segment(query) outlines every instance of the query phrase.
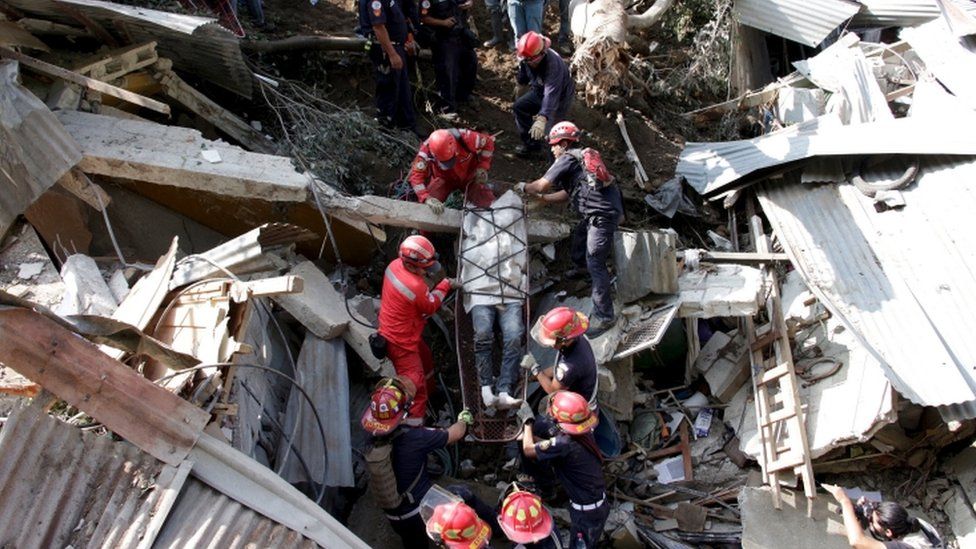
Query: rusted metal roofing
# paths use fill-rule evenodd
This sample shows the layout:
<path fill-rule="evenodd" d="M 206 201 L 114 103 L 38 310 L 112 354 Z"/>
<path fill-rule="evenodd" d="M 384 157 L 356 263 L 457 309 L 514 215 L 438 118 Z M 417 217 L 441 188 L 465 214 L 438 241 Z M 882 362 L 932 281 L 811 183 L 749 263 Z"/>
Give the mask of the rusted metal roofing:
<path fill-rule="evenodd" d="M 858 12 L 861 6 L 853 1 L 843 0 L 735 0 L 733 7 L 733 17 L 740 23 L 816 48 L 831 32 Z"/>
<path fill-rule="evenodd" d="M 976 339 L 976 319 L 971 312 L 976 308 L 976 239 L 972 233 L 972 213 L 976 207 L 976 158 L 922 157 L 917 182 L 902 191 L 906 207 L 878 213 L 873 201 L 848 184 L 813 186 L 790 183 L 764 185 L 760 192 L 761 203 L 782 245 L 810 288 L 879 360 L 894 388 L 916 404 L 937 406 L 945 419 L 967 419 L 976 417 Z M 894 174 L 870 173 L 869 180 Z"/>
<path fill-rule="evenodd" d="M 14 61 L 0 61 L 0 237 L 4 234 L 16 217 L 21 213 L 81 159 L 81 150 L 57 119 L 39 99 L 17 82 L 18 64 Z"/>
<path fill-rule="evenodd" d="M 199 480 L 191 478 L 186 483 L 177 501 L 153 545 L 156 549 L 193 547 L 199 549 L 210 549 L 265 547 L 273 547 L 278 549 L 301 548 L 317 548 L 317 544 L 294 531 L 259 514 L 211 488 Z"/>
<path fill-rule="evenodd" d="M 78 24 L 79 19 L 87 18 L 103 26 L 107 31 L 119 31 L 129 43 L 157 42 L 157 50 L 161 56 L 171 59 L 177 69 L 186 71 L 249 99 L 252 92 L 252 74 L 245 64 L 239 40 L 233 33 L 220 26 L 216 19 L 177 14 L 97 0 L 1 0 L 6 3 L 28 14 L 66 24 Z"/>
<path fill-rule="evenodd" d="M 148 547 L 161 527 L 190 469 L 188 462 L 178 467 L 168 466 L 126 442 L 114 442 L 111 437 L 85 433 L 50 416 L 44 410 L 44 401 L 39 397 L 28 407 L 15 411 L 0 432 L 0 546 L 21 548 L 76 547 Z"/>

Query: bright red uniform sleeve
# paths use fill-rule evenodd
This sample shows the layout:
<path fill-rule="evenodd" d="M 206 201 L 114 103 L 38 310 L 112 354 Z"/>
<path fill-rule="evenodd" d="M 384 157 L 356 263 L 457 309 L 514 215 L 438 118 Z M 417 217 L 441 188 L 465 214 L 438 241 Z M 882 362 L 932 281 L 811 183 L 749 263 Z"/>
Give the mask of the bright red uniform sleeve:
<path fill-rule="evenodd" d="M 477 167 L 486 171 L 490 169 L 495 145 L 495 140 L 493 136 L 473 131 L 467 130 L 463 137 L 469 149 L 473 151 L 477 156 Z"/>
<path fill-rule="evenodd" d="M 434 289 L 429 292 L 425 292 L 426 295 L 418 297 L 415 303 L 418 309 L 425 315 L 429 316 L 436 312 L 441 305 L 448 292 L 450 291 L 450 284 L 448 280 L 444 279 L 437 284 Z"/>
<path fill-rule="evenodd" d="M 422 145 L 411 166 L 410 172 L 408 176 L 408 181 L 418 198 L 418 202 L 423 203 L 429 198 L 428 183 L 432 173 L 432 162 L 428 147 L 426 140 Z"/>

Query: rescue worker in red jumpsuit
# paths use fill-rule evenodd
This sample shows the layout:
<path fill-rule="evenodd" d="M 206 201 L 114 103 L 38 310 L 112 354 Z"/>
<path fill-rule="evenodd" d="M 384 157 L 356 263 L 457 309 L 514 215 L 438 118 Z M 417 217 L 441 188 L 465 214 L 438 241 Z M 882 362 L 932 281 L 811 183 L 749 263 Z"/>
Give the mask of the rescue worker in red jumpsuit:
<path fill-rule="evenodd" d="M 467 199 L 477 207 L 489 207 L 496 197 L 487 184 L 495 144 L 493 136 L 466 129 L 436 129 L 423 143 L 413 162 L 408 180 L 418 198 L 418 202 L 427 204 L 436 215 L 444 211 L 444 201 L 453 190 L 467 191 Z"/>
<path fill-rule="evenodd" d="M 397 374 L 411 380 L 417 389 L 406 423 L 415 426 L 422 425 L 429 393 L 433 388 L 433 361 L 430 349 L 421 337 L 428 317 L 438 310 L 449 291 L 460 286 L 456 279 L 444 278 L 430 291 L 423 275 L 426 271 L 435 272 L 440 269 L 434 247 L 426 237 L 412 234 L 402 242 L 399 249 L 399 258 L 391 262 L 386 269 L 382 288 L 378 331 L 387 341 L 387 353 Z"/>

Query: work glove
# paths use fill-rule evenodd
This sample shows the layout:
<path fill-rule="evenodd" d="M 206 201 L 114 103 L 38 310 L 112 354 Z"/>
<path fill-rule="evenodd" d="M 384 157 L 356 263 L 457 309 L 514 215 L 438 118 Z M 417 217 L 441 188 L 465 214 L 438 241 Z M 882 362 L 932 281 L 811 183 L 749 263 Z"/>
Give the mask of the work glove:
<path fill-rule="evenodd" d="M 483 185 L 487 184 L 488 180 L 488 171 L 482 168 L 478 168 L 475 173 L 474 180 L 475 184 Z"/>
<path fill-rule="evenodd" d="M 449 283 L 449 287 L 452 289 L 457 289 L 462 287 L 462 283 L 456 278 L 447 278 L 447 279 Z"/>
<path fill-rule="evenodd" d="M 545 137 L 545 133 L 547 121 L 546 117 L 542 115 L 536 115 L 533 123 L 529 131 L 530 137 L 535 140 L 543 140 Z"/>
<path fill-rule="evenodd" d="M 435 215 L 440 215 L 444 212 L 445 208 L 444 204 L 439 200 L 430 196 L 425 202 L 429 207 Z"/>
<path fill-rule="evenodd" d="M 525 424 L 534 421 L 535 415 L 531 407 L 527 402 L 523 402 L 520 407 L 517 413 L 517 417 L 520 424 Z"/>
<path fill-rule="evenodd" d="M 463 409 L 458 415 L 457 421 L 465 424 L 471 426 L 474 422 L 474 417 L 469 409 Z"/>
<path fill-rule="evenodd" d="M 524 195 L 526 191 L 526 187 L 527 183 L 525 182 L 518 182 L 513 188 L 515 192 L 521 195 Z"/>
<path fill-rule="evenodd" d="M 520 364 L 523 369 L 527 370 L 534 376 L 538 375 L 540 371 L 540 368 L 536 360 L 532 354 L 525 354 L 522 359 Z"/>

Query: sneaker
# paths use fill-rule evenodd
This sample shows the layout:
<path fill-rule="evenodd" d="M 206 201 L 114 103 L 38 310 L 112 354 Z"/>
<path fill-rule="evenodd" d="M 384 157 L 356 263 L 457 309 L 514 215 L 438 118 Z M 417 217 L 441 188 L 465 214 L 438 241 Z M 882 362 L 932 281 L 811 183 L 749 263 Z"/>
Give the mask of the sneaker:
<path fill-rule="evenodd" d="M 607 319 L 599 317 L 591 317 L 593 318 L 585 335 L 589 337 L 597 337 L 605 332 L 616 324 L 616 318 L 611 318 Z"/>
<path fill-rule="evenodd" d="M 493 408 L 496 404 L 496 397 L 493 393 L 491 386 L 481 386 L 481 392 L 482 398 L 485 408 Z"/>
<path fill-rule="evenodd" d="M 495 402 L 496 407 L 500 409 L 508 409 L 513 408 L 518 406 L 522 404 L 522 399 L 515 398 L 510 396 L 508 392 L 503 391 L 496 397 Z"/>

